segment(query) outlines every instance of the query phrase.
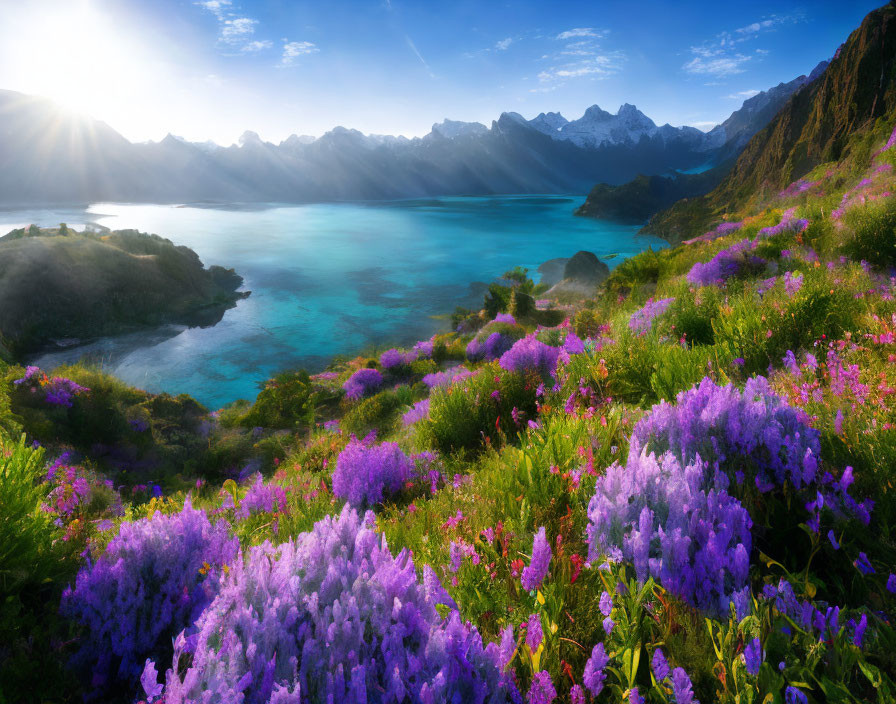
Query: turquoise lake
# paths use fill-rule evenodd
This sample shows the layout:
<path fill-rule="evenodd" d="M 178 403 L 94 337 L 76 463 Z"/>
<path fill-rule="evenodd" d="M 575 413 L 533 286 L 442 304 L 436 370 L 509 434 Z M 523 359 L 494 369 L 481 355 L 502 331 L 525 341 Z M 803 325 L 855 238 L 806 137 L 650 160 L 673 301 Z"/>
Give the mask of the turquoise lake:
<path fill-rule="evenodd" d="M 572 216 L 584 196 L 501 196 L 436 198 L 406 201 L 222 208 L 145 205 L 95 204 L 85 208 L 0 211 L 0 234 L 28 223 L 52 227 L 63 221 L 76 228 L 92 222 L 114 229 L 133 228 L 163 236 L 195 250 L 206 265 L 216 264 L 237 269 L 251 295 L 225 314 L 221 322 L 210 328 L 171 327 L 109 338 L 39 356 L 32 362 L 46 368 L 86 357 L 130 384 L 155 392 L 188 393 L 213 409 L 239 398 L 254 398 L 263 380 L 284 369 L 302 367 L 319 372 L 335 355 L 351 355 L 367 348 L 408 344 L 448 329 L 448 320 L 434 317 L 453 311 L 456 305 L 481 305 L 481 282 L 490 282 L 518 264 L 533 271 L 549 258 L 570 256 L 580 249 L 592 251 L 612 267 L 641 250 L 666 246 L 662 240 L 637 234 L 638 227 Z"/>

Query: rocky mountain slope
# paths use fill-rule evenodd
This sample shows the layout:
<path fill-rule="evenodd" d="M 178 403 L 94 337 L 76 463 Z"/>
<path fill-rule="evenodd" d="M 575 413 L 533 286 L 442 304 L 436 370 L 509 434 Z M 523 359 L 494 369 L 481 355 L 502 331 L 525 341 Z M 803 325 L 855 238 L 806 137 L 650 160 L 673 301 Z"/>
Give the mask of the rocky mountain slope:
<path fill-rule="evenodd" d="M 634 180 L 621 185 L 600 182 L 591 190 L 585 203 L 575 213 L 579 215 L 610 219 L 627 222 L 642 222 L 681 199 L 704 195 L 718 186 L 733 165 L 736 158 L 753 136 L 770 122 L 794 93 L 817 80 L 829 65 L 825 61 L 818 64 L 809 75 L 803 75 L 762 92 L 744 101 L 743 106 L 722 123 L 704 135 L 704 147 L 712 156 L 714 167 L 700 173 L 669 173 L 650 176 L 639 174 Z"/>
<path fill-rule="evenodd" d="M 678 242 L 690 233 L 707 228 L 727 212 L 761 202 L 799 180 L 820 164 L 866 155 L 875 130 L 885 130 L 896 113 L 896 7 L 891 3 L 868 15 L 839 50 L 821 77 L 793 95 L 770 124 L 751 139 L 724 180 L 713 191 L 702 197 L 682 201 L 651 219 L 644 230 Z"/>

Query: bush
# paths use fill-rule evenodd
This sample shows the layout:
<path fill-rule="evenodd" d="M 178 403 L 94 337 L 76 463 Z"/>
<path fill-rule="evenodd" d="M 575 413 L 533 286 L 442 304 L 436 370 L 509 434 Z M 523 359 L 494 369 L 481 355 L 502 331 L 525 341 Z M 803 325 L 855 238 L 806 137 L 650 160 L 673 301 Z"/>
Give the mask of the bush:
<path fill-rule="evenodd" d="M 537 413 L 536 390 L 541 381 L 535 374 L 519 374 L 504 372 L 493 363 L 483 367 L 479 373 L 461 382 L 432 389 L 430 400 L 430 419 L 417 424 L 421 436 L 429 446 L 445 454 L 460 450 L 474 450 L 482 448 L 485 443 L 501 444 L 505 438 L 516 436 L 529 420 L 534 420 Z"/>
<path fill-rule="evenodd" d="M 76 666 L 90 671 L 92 689 L 97 693 L 118 690 L 131 692 L 147 658 L 162 659 L 169 657 L 173 638 L 182 630 L 192 624 L 214 597 L 222 570 L 237 556 L 239 545 L 223 521 L 213 527 L 204 512 L 192 508 L 188 502 L 180 513 L 169 515 L 158 513 L 148 518 L 122 524 L 120 531 L 97 561 L 82 568 L 73 587 L 63 594 L 62 613 L 84 627 L 75 660 Z"/>
<path fill-rule="evenodd" d="M 246 562 L 237 561 L 219 595 L 199 620 L 195 652 L 179 639 L 171 669 L 167 673 L 163 696 L 165 703 L 223 701 L 238 689 L 247 702 L 287 701 L 299 698 L 308 702 L 480 702 L 492 704 L 509 701 L 513 684 L 505 683 L 500 670 L 509 657 L 493 645 L 485 648 L 476 629 L 462 623 L 456 611 L 447 619 L 440 618 L 435 606 L 440 603 L 454 606 L 431 569 L 425 568 L 422 583 L 418 580 L 410 554 L 404 550 L 394 558 L 382 538 L 372 530 L 373 514 L 361 518 L 346 506 L 338 518 L 327 517 L 297 539 L 274 547 L 269 544 L 251 549 Z"/>
<path fill-rule="evenodd" d="M 342 419 L 341 424 L 342 429 L 349 433 L 364 436 L 373 430 L 378 430 L 381 434 L 390 430 L 396 423 L 398 410 L 409 402 L 406 400 L 407 392 L 400 394 L 394 391 L 385 391 L 365 399 L 348 411 Z"/>
<path fill-rule="evenodd" d="M 239 423 L 244 427 L 287 428 L 303 427 L 313 425 L 317 398 L 319 394 L 315 392 L 310 377 L 304 369 L 296 372 L 284 372 L 266 381 L 264 387 L 258 395 L 255 402 Z"/>
<path fill-rule="evenodd" d="M 865 260 L 876 266 L 885 267 L 896 265 L 896 203 L 890 197 L 881 202 L 853 208 L 847 211 L 843 219 L 852 232 L 852 237 L 845 242 L 842 249 L 845 254 L 855 260 Z"/>

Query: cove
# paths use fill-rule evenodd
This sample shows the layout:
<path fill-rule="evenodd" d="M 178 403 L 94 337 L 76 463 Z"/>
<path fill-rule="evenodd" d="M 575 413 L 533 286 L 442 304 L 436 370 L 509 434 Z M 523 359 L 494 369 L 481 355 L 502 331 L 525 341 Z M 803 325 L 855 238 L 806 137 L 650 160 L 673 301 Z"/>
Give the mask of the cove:
<path fill-rule="evenodd" d="M 158 234 L 195 250 L 205 264 L 236 268 L 251 293 L 212 328 L 169 327 L 99 340 L 39 356 L 29 361 L 46 368 L 87 358 L 128 383 L 153 392 L 187 393 L 214 409 L 239 398 L 253 399 L 265 379 L 284 369 L 303 367 L 315 372 L 323 369 L 334 356 L 411 343 L 448 328 L 444 315 L 459 305 L 475 307 L 481 303 L 482 286 L 518 264 L 532 271 L 549 258 L 570 256 L 582 248 L 594 252 L 611 267 L 642 250 L 667 246 L 661 239 L 637 234 L 638 227 L 572 216 L 584 196 L 529 196 L 452 197 L 383 202 L 294 205 L 168 206 L 99 203 L 83 208 L 0 211 L 0 233 L 30 223 L 48 227 L 64 221 L 73 226 L 95 223 L 114 229 L 132 228 Z"/>

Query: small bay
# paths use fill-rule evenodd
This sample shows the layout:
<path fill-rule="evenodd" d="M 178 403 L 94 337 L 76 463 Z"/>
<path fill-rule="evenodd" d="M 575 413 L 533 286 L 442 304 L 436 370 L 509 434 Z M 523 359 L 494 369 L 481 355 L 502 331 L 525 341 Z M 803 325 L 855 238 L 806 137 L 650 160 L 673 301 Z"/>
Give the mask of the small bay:
<path fill-rule="evenodd" d="M 666 243 L 656 238 L 637 234 L 638 227 L 572 216 L 584 196 L 527 196 L 458 197 L 367 203 L 243 206 L 173 206 L 100 203 L 81 208 L 0 211 L 0 233 L 28 223 L 51 227 L 63 221 L 74 227 L 93 222 L 114 229 L 132 228 L 160 235 L 196 251 L 206 265 L 233 267 L 244 279 L 244 289 L 253 293 L 224 315 L 223 321 L 210 328 L 169 327 L 108 338 L 40 355 L 32 362 L 46 368 L 86 357 L 127 382 L 152 392 L 188 393 L 214 409 L 238 398 L 254 398 L 263 380 L 284 369 L 302 367 L 320 371 L 334 355 L 352 355 L 366 348 L 412 343 L 449 327 L 443 316 L 457 305 L 478 306 L 483 292 L 473 282 L 490 282 L 515 265 L 527 267 L 537 280 L 535 269 L 549 258 L 570 256 L 580 249 L 592 251 L 612 267 L 647 247 L 662 248 Z"/>

